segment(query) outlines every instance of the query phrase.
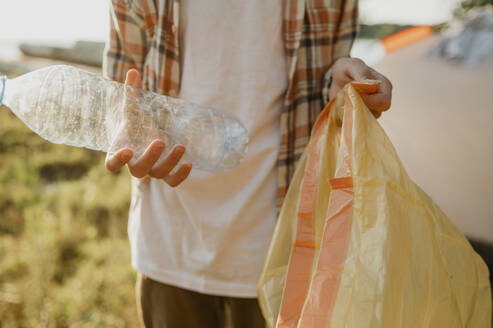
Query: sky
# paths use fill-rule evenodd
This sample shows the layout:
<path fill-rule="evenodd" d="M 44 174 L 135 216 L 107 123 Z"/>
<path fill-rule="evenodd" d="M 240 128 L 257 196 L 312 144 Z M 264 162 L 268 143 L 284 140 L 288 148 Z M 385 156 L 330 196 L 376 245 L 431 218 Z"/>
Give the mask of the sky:
<path fill-rule="evenodd" d="M 54 40 L 72 40 L 77 39 L 105 41 L 108 29 L 108 0 L 0 0 L 0 9 L 3 16 L 0 20 L 0 41 L 37 40 L 41 41 Z M 443 22 L 451 17 L 451 12 L 458 0 L 360 0 L 360 9 L 362 21 L 373 23 L 379 23 L 383 22 L 407 24 L 430 24 Z"/>
<path fill-rule="evenodd" d="M 368 23 L 394 23 L 414 25 L 423 24 L 425 25 L 441 23 L 449 20 L 452 16 L 453 10 L 461 0 L 370 0 L 360 0 L 360 19 Z"/>
<path fill-rule="evenodd" d="M 0 40 L 72 40 L 76 39 L 91 40 L 105 40 L 108 32 L 108 0 L 0 0 L 0 10 L 2 14 L 0 21 Z"/>

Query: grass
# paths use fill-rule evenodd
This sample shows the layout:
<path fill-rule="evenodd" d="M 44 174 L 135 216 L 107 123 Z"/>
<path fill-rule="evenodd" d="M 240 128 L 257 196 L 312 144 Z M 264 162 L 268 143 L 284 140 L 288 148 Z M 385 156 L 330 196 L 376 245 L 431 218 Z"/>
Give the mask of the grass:
<path fill-rule="evenodd" d="M 126 231 L 130 192 L 129 173 L 109 174 L 104 167 L 104 153 L 48 143 L 29 130 L 10 111 L 0 108 L 0 327 L 137 327 L 137 321 L 134 291 L 135 274 L 130 265 L 130 251 Z"/>

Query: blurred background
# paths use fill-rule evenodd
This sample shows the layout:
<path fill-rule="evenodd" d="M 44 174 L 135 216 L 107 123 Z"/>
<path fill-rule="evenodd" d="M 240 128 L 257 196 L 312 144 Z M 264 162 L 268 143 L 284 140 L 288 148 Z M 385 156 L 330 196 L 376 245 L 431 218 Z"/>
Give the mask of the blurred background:
<path fill-rule="evenodd" d="M 131 268 L 126 229 L 130 194 L 130 179 L 126 170 L 111 175 L 104 170 L 104 153 L 48 143 L 30 131 L 10 111 L 0 108 L 0 327 L 137 327 L 134 288 L 135 274 Z M 351 55 L 362 58 L 391 79 L 394 85 L 393 108 L 380 119 L 412 179 L 427 192 L 467 237 L 492 270 L 493 262 L 493 133 L 493 107 L 491 98 L 493 78 L 493 0 L 360 0 L 361 32 Z M 99 0 L 74 1 L 70 0 L 0 0 L 0 75 L 16 76 L 44 66 L 65 62 L 100 74 L 102 52 L 108 32 L 108 2 Z M 432 26 L 430 30 L 415 30 L 403 38 L 396 33 L 416 25 Z"/>

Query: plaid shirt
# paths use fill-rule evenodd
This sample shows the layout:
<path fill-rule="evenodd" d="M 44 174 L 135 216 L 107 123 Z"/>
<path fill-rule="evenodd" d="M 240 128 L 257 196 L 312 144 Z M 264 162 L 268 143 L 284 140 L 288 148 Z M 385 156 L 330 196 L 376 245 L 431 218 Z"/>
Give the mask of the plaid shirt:
<path fill-rule="evenodd" d="M 328 100 L 329 70 L 333 63 L 339 58 L 348 56 L 358 28 L 357 23 L 358 9 L 357 0 L 283 0 L 283 33 L 289 82 L 282 113 L 280 117 L 281 139 L 278 161 L 278 193 L 277 204 L 279 209 L 282 203 L 297 162 L 308 142 L 313 124 Z M 143 87 L 154 92 L 175 97 L 179 95 L 180 79 L 179 16 L 180 0 L 111 0 L 111 10 L 110 37 L 104 54 L 103 72 L 106 77 L 124 83 L 126 72 L 132 67 L 143 73 Z"/>

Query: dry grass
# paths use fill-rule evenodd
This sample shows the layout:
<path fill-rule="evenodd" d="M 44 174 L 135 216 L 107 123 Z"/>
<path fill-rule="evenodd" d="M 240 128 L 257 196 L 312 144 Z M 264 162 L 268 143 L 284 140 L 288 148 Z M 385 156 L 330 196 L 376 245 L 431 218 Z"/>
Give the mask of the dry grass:
<path fill-rule="evenodd" d="M 135 274 L 130 266 L 130 252 L 126 232 L 130 190 L 128 173 L 110 174 L 103 169 L 104 154 L 83 149 L 51 144 L 38 137 L 22 124 L 12 113 L 1 108 L 0 116 L 0 327 L 137 327 L 134 291 Z"/>

